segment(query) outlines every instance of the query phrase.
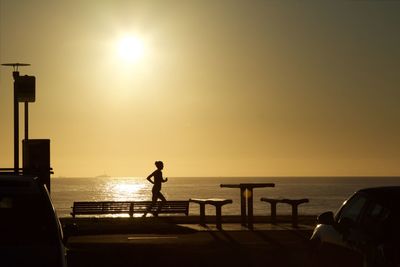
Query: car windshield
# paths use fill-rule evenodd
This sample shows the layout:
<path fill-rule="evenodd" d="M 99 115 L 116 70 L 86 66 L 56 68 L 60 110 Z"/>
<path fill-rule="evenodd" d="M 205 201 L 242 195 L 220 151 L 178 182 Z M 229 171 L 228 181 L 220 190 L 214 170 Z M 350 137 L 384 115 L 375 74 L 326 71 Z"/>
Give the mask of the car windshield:
<path fill-rule="evenodd" d="M 359 194 L 356 194 L 351 198 L 344 204 L 339 212 L 336 217 L 337 222 L 338 221 L 344 218 L 345 218 L 352 221 L 352 222 L 356 223 L 366 202 L 366 198 Z"/>
<path fill-rule="evenodd" d="M 0 244 L 24 244 L 51 243 L 58 239 L 57 226 L 54 216 L 51 204 L 48 201 L 48 196 L 44 192 L 41 194 L 0 194 L 0 236 L 1 234 Z"/>

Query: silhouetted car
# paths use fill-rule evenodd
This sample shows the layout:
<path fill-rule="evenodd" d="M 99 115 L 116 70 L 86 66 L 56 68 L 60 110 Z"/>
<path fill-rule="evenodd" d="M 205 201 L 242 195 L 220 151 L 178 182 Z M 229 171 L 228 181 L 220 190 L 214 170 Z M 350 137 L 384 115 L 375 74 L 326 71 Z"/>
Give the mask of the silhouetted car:
<path fill-rule="evenodd" d="M 63 238 L 61 224 L 56 214 L 47 190 L 35 177 L 17 176 L 0 176 L 0 266 L 50 266 L 55 267 L 62 266 L 66 266 L 65 248 L 63 244 Z"/>
<path fill-rule="evenodd" d="M 391 266 L 400 266 L 400 200 L 400 186 L 385 187 L 369 188 L 360 190 L 353 195 L 345 202 L 335 215 L 331 212 L 325 212 L 318 217 L 318 224 L 314 230 L 311 238 L 312 250 L 310 261 L 310 266 Z"/>

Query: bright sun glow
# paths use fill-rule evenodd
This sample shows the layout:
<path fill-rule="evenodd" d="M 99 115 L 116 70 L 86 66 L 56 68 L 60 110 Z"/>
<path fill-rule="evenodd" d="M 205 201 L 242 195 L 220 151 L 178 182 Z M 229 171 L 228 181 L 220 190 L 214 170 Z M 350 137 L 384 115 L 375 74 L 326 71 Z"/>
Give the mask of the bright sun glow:
<path fill-rule="evenodd" d="M 145 187 L 143 184 L 139 184 L 121 183 L 117 183 L 119 184 L 114 184 L 112 190 L 113 188 L 113 192 L 118 198 L 125 197 L 131 197 L 135 194 L 136 194 L 142 189 Z"/>
<path fill-rule="evenodd" d="M 117 52 L 119 57 L 126 62 L 131 63 L 135 62 L 139 60 L 143 57 L 144 53 L 144 44 L 142 40 L 136 37 L 132 36 L 125 36 L 118 41 L 117 46 Z"/>

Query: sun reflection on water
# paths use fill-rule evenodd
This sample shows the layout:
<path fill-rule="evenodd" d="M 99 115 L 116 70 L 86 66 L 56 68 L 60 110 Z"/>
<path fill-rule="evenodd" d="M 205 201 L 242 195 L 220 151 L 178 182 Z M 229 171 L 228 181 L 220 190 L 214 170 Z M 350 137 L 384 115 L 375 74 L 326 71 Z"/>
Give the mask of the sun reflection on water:
<path fill-rule="evenodd" d="M 136 200 L 134 201 L 143 200 L 148 200 L 148 187 L 146 184 L 134 181 L 117 181 L 113 180 L 115 181 L 110 181 L 106 184 L 105 188 L 108 196 L 111 200 L 118 201 L 123 201 Z"/>

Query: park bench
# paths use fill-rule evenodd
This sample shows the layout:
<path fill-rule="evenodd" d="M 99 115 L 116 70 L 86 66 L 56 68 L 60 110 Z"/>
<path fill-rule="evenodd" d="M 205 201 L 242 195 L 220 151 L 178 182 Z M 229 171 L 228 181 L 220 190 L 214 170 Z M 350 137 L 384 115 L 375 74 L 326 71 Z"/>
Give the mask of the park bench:
<path fill-rule="evenodd" d="M 310 200 L 306 198 L 302 199 L 281 199 L 265 198 L 261 198 L 261 201 L 269 203 L 271 207 L 271 221 L 272 223 L 276 223 L 276 207 L 278 203 L 283 203 L 291 205 L 292 209 L 292 226 L 297 228 L 298 224 L 298 206 L 301 204 L 310 202 L 308 201 Z"/>
<path fill-rule="evenodd" d="M 157 213 L 170 214 L 177 214 L 182 213 L 187 216 L 189 212 L 189 202 L 180 200 L 174 200 L 172 201 L 167 201 L 163 203 L 159 201 L 153 206 L 151 201 L 84 201 L 74 202 L 73 205 L 71 214 L 74 219 L 76 215 L 94 215 L 117 214 L 129 214 L 130 217 L 137 213 L 146 213 L 144 212 L 155 213 L 158 209 L 161 204 L 161 210 Z"/>
<path fill-rule="evenodd" d="M 217 229 L 222 229 L 222 218 L 221 220 L 222 214 L 222 206 L 227 204 L 231 204 L 233 200 L 229 199 L 215 199 L 217 198 L 205 199 L 192 198 L 188 201 L 194 203 L 201 205 L 200 206 L 200 225 L 205 225 L 205 205 L 207 204 L 215 206 L 216 210 L 216 225 Z"/>

